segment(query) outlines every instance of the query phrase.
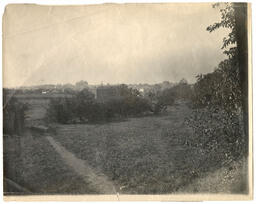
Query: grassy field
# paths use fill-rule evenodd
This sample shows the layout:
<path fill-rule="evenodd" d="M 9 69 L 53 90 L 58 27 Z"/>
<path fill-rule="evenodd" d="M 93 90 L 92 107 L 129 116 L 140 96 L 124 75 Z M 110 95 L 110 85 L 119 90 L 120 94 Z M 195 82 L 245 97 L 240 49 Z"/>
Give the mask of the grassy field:
<path fill-rule="evenodd" d="M 26 194 L 75 194 L 96 193 L 95 189 L 91 189 L 87 183 L 81 180 L 79 176 L 77 175 L 65 165 L 61 158 L 50 145 L 44 137 L 32 136 L 28 131 L 26 135 L 19 139 L 19 147 L 18 145 L 17 138 L 4 138 L 4 169 L 5 171 L 4 176 L 27 190 Z M 17 192 L 17 188 L 12 189 L 13 185 L 5 185 L 5 194 L 24 194 L 22 190 Z M 19 148 L 17 153 L 17 147 Z"/>
<path fill-rule="evenodd" d="M 152 117 L 132 118 L 122 122 L 92 125 L 57 125 L 57 134 L 52 137 L 58 141 L 69 151 L 75 154 L 77 158 L 87 161 L 90 166 L 98 171 L 102 172 L 113 181 L 116 187 L 120 193 L 168 193 L 176 191 L 190 181 L 193 177 L 193 169 L 200 165 L 200 159 L 196 159 L 199 153 L 196 149 L 191 149 L 187 147 L 185 143 L 188 136 L 194 132 L 184 123 L 184 119 L 190 114 L 190 110 L 184 103 L 171 108 L 166 115 Z"/>
<path fill-rule="evenodd" d="M 173 106 L 169 107 L 167 113 L 157 116 L 151 116 L 136 118 L 130 118 L 124 121 L 98 124 L 55 125 L 56 132 L 45 134 L 36 134 L 29 131 L 18 141 L 10 137 L 4 137 L 5 176 L 13 180 L 34 194 L 44 193 L 48 194 L 59 193 L 87 194 L 102 193 L 102 185 L 114 186 L 116 192 L 127 194 L 156 194 L 188 192 L 220 192 L 224 189 L 228 192 L 233 192 L 231 187 L 242 181 L 236 178 L 232 178 L 218 186 L 215 182 L 219 179 L 210 179 L 213 177 L 217 178 L 221 175 L 230 178 L 229 172 L 233 172 L 233 176 L 242 177 L 238 173 L 244 164 L 234 164 L 234 167 L 228 167 L 218 168 L 222 161 L 211 161 L 210 165 L 206 161 L 213 155 L 205 155 L 200 148 L 190 147 L 187 143 L 187 138 L 192 137 L 194 133 L 184 120 L 191 115 L 192 111 L 185 103 L 177 103 Z M 35 103 L 28 112 L 29 117 L 26 122 L 31 125 L 43 123 L 43 107 Z M 20 148 L 18 154 L 16 148 L 18 144 Z M 8 191 L 7 186 L 4 191 Z M 40 112 L 36 115 L 35 111 Z"/>

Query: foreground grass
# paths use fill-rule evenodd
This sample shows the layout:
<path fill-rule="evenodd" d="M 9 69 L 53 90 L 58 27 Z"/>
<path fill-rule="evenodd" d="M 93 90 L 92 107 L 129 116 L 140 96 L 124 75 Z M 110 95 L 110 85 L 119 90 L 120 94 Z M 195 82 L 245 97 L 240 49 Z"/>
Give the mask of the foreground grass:
<path fill-rule="evenodd" d="M 84 161 L 95 174 L 100 173 L 114 185 L 117 192 L 125 194 L 153 194 L 201 192 L 208 193 L 240 193 L 246 186 L 245 180 L 244 167 L 246 160 L 241 160 L 226 164 L 225 157 L 225 148 L 206 153 L 202 148 L 189 145 L 189 138 L 196 138 L 193 130 L 187 123 L 185 119 L 192 115 L 192 111 L 184 102 L 170 107 L 166 115 L 135 118 L 131 118 L 126 121 L 98 124 L 56 125 L 56 133 L 49 135 L 80 161 Z M 29 132 L 21 140 L 20 144 L 12 137 L 4 140 L 5 160 L 5 176 L 13 180 L 35 194 L 69 194 L 88 194 L 99 193 L 98 188 L 80 177 L 63 159 L 49 143 L 43 134 L 34 135 Z M 20 157 L 13 153 L 14 149 L 20 146 Z"/>
<path fill-rule="evenodd" d="M 211 175 L 224 175 L 223 172 L 227 172 L 225 177 L 229 177 L 230 169 L 237 169 L 233 176 L 239 176 L 245 163 L 242 160 L 240 165 L 233 163 L 226 165 L 223 155 L 225 150 L 209 154 L 205 154 L 200 147 L 195 147 L 188 145 L 188 138 L 194 137 L 194 132 L 185 121 L 192 113 L 192 111 L 184 102 L 171 107 L 166 115 L 137 118 L 132 118 L 122 122 L 94 125 L 57 125 L 57 134 L 53 137 L 77 157 L 85 161 L 96 170 L 105 174 L 115 185 L 117 190 L 121 193 L 144 194 L 158 194 L 180 192 L 198 192 L 213 193 L 226 191 L 226 193 L 238 191 L 233 185 L 240 185 L 240 181 L 243 189 L 247 185 L 243 183 L 246 178 L 242 179 L 225 180 L 219 187 L 214 187 L 214 181 L 207 179 Z M 211 188 L 191 188 L 192 182 L 197 186 L 207 186 L 212 181 Z"/>
<path fill-rule="evenodd" d="M 167 115 L 161 116 L 137 118 L 133 118 L 123 122 L 97 125 L 58 125 L 57 130 L 57 135 L 52 136 L 58 141 L 68 150 L 73 153 L 79 158 L 85 160 L 94 168 L 102 172 L 110 178 L 115 184 L 117 189 L 122 193 L 168 193 L 176 191 L 193 177 L 193 173 L 191 169 L 196 168 L 197 163 L 192 159 L 198 157 L 198 151 L 187 147 L 185 141 L 189 134 L 193 134 L 193 131 L 184 123 L 184 119 L 190 114 L 190 110 L 185 104 L 174 106 Z"/>
<path fill-rule="evenodd" d="M 27 132 L 25 136 L 23 136 L 19 142 L 20 147 L 14 137 L 10 137 L 4 141 L 5 150 L 4 159 L 5 163 L 4 170 L 6 178 L 10 179 L 16 183 L 29 191 L 29 194 L 68 194 L 97 193 L 94 189 L 90 189 L 87 183 L 83 182 L 78 175 L 77 175 L 64 164 L 60 157 L 50 145 L 48 141 L 43 137 L 38 136 L 36 137 Z M 24 194 L 24 192 L 16 192 L 17 189 L 13 189 L 9 186 L 5 186 L 5 194 Z M 17 147 L 19 150 L 17 153 Z"/>

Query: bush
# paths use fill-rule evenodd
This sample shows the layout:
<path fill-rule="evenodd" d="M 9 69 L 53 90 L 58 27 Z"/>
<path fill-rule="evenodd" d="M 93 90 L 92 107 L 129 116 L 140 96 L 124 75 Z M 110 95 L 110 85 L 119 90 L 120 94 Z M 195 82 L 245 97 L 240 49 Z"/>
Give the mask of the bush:
<path fill-rule="evenodd" d="M 225 60 L 220 63 L 218 67 L 214 72 L 203 75 L 197 75 L 197 81 L 194 86 L 194 90 L 193 101 L 194 107 L 199 108 L 210 106 L 220 106 L 228 112 L 233 112 L 238 110 L 241 106 L 242 101 L 241 94 L 241 89 L 238 68 L 238 64 L 231 60 Z"/>
<path fill-rule="evenodd" d="M 202 150 L 205 154 L 209 154 L 213 153 L 217 155 L 219 153 L 222 160 L 234 160 L 245 154 L 246 151 L 245 146 L 245 142 L 244 138 L 242 117 L 241 113 L 239 114 L 229 114 L 224 110 L 220 108 L 214 107 L 209 108 L 198 109 L 194 110 L 190 117 L 186 121 L 190 127 L 194 129 L 195 134 L 188 138 L 187 139 L 187 145 L 195 147 Z"/>

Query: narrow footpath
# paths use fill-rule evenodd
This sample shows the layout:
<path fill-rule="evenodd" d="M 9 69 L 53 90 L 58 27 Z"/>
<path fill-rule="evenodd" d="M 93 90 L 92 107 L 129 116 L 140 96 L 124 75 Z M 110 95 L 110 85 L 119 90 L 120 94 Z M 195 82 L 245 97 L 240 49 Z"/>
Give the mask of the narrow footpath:
<path fill-rule="evenodd" d="M 116 192 L 114 184 L 108 179 L 106 175 L 105 175 L 100 172 L 98 172 L 92 168 L 90 166 L 86 161 L 79 159 L 73 154 L 65 149 L 62 145 L 55 141 L 53 137 L 49 136 L 46 136 L 46 138 L 67 165 L 82 178 L 83 178 L 86 183 L 89 183 L 90 186 L 94 188 L 98 191 L 103 194 L 116 194 Z"/>

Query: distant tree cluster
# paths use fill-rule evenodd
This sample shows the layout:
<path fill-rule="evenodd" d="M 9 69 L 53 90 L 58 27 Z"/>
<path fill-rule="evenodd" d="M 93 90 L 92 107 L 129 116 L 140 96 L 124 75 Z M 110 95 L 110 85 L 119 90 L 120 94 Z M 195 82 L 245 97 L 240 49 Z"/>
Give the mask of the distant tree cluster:
<path fill-rule="evenodd" d="M 128 117 L 133 116 L 139 116 L 145 113 L 151 111 L 151 107 L 149 102 L 141 96 L 138 90 L 133 89 L 129 88 L 125 85 L 119 85 L 118 88 L 120 93 L 120 97 L 109 100 L 105 102 L 100 102 L 96 100 L 94 94 L 89 91 L 88 89 L 84 89 L 78 92 L 71 98 L 64 98 L 52 99 L 49 105 L 47 112 L 47 118 L 51 121 L 62 123 L 75 123 L 96 122 L 112 120 L 118 118 Z"/>
<path fill-rule="evenodd" d="M 159 113 L 166 109 L 167 106 L 169 106 L 173 105 L 176 100 L 184 100 L 188 102 L 191 101 L 192 93 L 192 86 L 189 84 L 188 83 L 186 79 L 181 79 L 180 82 L 170 88 L 156 91 L 158 92 L 149 91 L 146 95 L 145 97 L 149 100 L 150 100 L 153 105 L 154 108 L 152 109 L 155 114 Z"/>

